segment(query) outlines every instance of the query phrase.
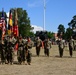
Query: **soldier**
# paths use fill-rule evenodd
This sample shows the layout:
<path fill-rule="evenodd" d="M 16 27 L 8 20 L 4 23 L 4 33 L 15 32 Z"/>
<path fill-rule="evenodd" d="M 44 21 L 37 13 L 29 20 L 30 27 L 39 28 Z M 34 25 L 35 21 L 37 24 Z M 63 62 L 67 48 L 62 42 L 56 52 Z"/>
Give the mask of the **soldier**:
<path fill-rule="evenodd" d="M 23 47 L 23 40 L 21 36 L 20 36 L 18 40 L 18 46 L 17 57 L 19 64 L 22 64 L 24 60 Z"/>
<path fill-rule="evenodd" d="M 40 54 L 40 50 L 42 43 L 41 39 L 38 37 L 37 36 L 36 43 L 36 53 L 38 57 Z"/>
<path fill-rule="evenodd" d="M 73 54 L 74 45 L 74 41 L 71 35 L 71 38 L 69 40 L 69 51 L 71 58 Z"/>
<path fill-rule="evenodd" d="M 49 38 L 46 38 L 44 41 L 44 51 L 45 57 L 47 55 L 49 58 L 49 51 L 51 47 L 51 40 L 50 42 Z"/>
<path fill-rule="evenodd" d="M 64 42 L 61 37 L 59 40 L 58 48 L 59 46 L 59 54 L 61 58 L 63 56 L 63 52 L 65 45 L 64 47 Z"/>
<path fill-rule="evenodd" d="M 27 47 L 26 49 L 27 45 L 27 40 L 24 36 L 23 41 L 23 49 L 22 53 L 23 55 L 22 60 L 23 64 L 27 64 L 25 63 L 26 59 L 26 53 Z"/>
<path fill-rule="evenodd" d="M 1 39 L 0 44 L 1 56 L 1 63 L 4 64 L 5 62 L 5 49 L 4 44 L 4 40 L 2 40 Z"/>
<path fill-rule="evenodd" d="M 16 40 L 12 34 L 8 39 L 8 46 L 7 55 L 7 59 L 8 63 L 13 64 L 14 58 L 14 47 L 16 43 Z"/>
<path fill-rule="evenodd" d="M 26 55 L 27 53 L 26 57 L 28 65 L 32 64 L 31 63 L 31 57 L 32 55 L 31 50 L 34 45 L 34 43 L 29 36 L 28 40 L 27 45 Z"/>
<path fill-rule="evenodd" d="M 76 50 L 76 38 L 75 36 L 74 43 L 74 50 Z"/>

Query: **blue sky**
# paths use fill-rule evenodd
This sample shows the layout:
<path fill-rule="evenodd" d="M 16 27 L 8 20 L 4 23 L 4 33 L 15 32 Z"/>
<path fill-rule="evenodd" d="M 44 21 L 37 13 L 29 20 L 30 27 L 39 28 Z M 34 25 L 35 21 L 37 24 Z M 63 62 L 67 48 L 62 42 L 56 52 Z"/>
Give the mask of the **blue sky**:
<path fill-rule="evenodd" d="M 73 16 L 76 15 L 76 0 L 46 0 L 46 5 L 45 20 L 45 30 L 50 31 L 57 32 L 58 28 L 57 30 L 59 24 L 63 24 L 65 28 L 68 28 L 68 24 L 72 19 Z M 34 26 L 39 28 L 43 28 L 43 12 L 44 14 L 43 0 L 0 0 L 0 10 L 1 12 L 3 7 L 4 9 L 4 11 L 8 13 L 11 7 L 12 8 L 20 8 L 18 7 L 22 8 L 27 11 L 28 15 L 29 18 L 30 16 L 31 25 L 35 25 Z"/>

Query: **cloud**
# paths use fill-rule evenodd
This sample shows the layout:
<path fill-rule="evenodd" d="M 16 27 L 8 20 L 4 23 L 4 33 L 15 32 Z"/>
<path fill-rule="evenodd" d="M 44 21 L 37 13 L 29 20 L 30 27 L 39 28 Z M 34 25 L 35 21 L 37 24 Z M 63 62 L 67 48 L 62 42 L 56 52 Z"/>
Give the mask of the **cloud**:
<path fill-rule="evenodd" d="M 42 5 L 42 0 L 36 0 L 31 2 L 30 0 L 28 3 L 28 7 L 38 7 Z"/>
<path fill-rule="evenodd" d="M 35 0 L 33 1 L 29 1 L 28 3 L 28 7 L 38 7 L 44 4 L 44 0 Z M 46 5 L 50 0 L 45 0 Z"/>
<path fill-rule="evenodd" d="M 35 25 L 30 25 L 35 28 L 31 31 L 35 33 L 37 32 L 35 31 L 43 31 L 43 28 L 39 26 Z"/>

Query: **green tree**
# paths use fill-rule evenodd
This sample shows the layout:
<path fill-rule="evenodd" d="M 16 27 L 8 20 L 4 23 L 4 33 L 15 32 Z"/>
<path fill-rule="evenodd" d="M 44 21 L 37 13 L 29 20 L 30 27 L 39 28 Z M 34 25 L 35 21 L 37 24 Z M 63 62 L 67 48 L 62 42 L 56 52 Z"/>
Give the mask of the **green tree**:
<path fill-rule="evenodd" d="M 52 32 L 48 32 L 47 30 L 47 34 L 48 38 L 54 38 L 54 33 Z"/>
<path fill-rule="evenodd" d="M 58 32 L 57 36 L 59 37 L 63 37 L 64 39 L 65 30 L 64 25 L 60 24 L 58 27 Z"/>
<path fill-rule="evenodd" d="M 66 29 L 65 38 L 68 39 L 72 36 L 72 29 L 70 27 Z"/>
<path fill-rule="evenodd" d="M 71 29 L 72 27 L 72 30 L 76 28 L 76 15 L 74 16 L 73 17 L 73 18 L 68 24 Z"/>

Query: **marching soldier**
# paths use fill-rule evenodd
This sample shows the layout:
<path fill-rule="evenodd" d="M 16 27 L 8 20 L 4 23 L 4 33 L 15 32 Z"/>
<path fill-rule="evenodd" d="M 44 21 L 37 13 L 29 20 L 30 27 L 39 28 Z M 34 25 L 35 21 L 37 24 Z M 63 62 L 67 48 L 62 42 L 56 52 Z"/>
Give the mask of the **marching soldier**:
<path fill-rule="evenodd" d="M 64 45 L 64 40 L 63 42 L 62 38 L 60 38 L 58 48 L 59 46 L 59 54 L 61 58 L 63 55 L 63 51 L 65 46 Z"/>
<path fill-rule="evenodd" d="M 44 41 L 44 53 L 46 57 L 46 55 L 49 56 L 49 51 L 51 47 L 51 40 L 50 42 L 49 38 L 46 38 Z"/>
<path fill-rule="evenodd" d="M 32 64 L 31 63 L 31 57 L 32 55 L 31 50 L 34 44 L 34 43 L 29 36 L 27 44 L 26 57 L 28 65 Z"/>
<path fill-rule="evenodd" d="M 71 58 L 73 54 L 74 45 L 74 41 L 72 37 L 69 39 L 69 51 Z"/>
<path fill-rule="evenodd" d="M 38 57 L 40 55 L 40 51 L 42 43 L 41 39 L 38 37 L 37 36 L 36 43 L 36 53 Z"/>

